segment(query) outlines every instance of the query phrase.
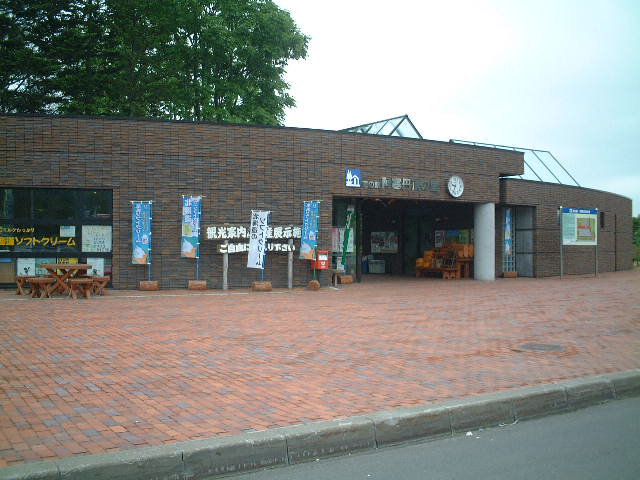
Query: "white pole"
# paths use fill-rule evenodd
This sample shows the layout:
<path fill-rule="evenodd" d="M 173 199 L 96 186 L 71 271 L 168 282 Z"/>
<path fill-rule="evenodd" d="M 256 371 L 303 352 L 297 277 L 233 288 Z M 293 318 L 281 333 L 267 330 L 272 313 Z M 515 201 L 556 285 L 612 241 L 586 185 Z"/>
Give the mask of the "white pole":
<path fill-rule="evenodd" d="M 229 243 L 228 240 L 225 240 L 225 252 L 223 255 L 223 290 L 228 290 L 228 265 L 229 261 L 228 246 Z"/>
<path fill-rule="evenodd" d="M 288 259 L 288 288 L 291 289 L 293 288 L 293 248 L 292 250 L 293 243 L 293 239 L 289 239 L 288 242 L 289 246 Z"/>

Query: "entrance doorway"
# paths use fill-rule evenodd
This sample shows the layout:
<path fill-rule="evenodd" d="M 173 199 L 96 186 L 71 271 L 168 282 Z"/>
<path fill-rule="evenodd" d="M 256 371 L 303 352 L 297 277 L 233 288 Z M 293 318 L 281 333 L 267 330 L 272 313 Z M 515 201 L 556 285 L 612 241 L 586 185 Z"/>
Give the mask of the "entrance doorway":
<path fill-rule="evenodd" d="M 473 243 L 473 204 L 408 200 L 400 199 L 364 198 L 358 199 L 334 198 L 334 213 L 333 217 L 334 237 L 339 236 L 344 225 L 347 210 L 350 205 L 354 207 L 356 212 L 356 220 L 351 234 L 354 238 L 353 251 L 347 251 L 347 269 L 360 278 L 364 275 L 415 275 L 416 259 L 423 257 L 425 251 L 434 249 L 438 241 L 454 243 Z M 334 240 L 334 260 L 342 256 L 342 250 L 336 251 L 336 241 Z"/>

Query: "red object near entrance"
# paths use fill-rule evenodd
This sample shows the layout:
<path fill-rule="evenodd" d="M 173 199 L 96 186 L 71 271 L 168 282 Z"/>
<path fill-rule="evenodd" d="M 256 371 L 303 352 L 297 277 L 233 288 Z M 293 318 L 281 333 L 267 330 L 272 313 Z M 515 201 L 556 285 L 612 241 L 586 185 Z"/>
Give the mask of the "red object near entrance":
<path fill-rule="evenodd" d="M 329 251 L 318 251 L 316 260 L 312 260 L 312 267 L 316 270 L 329 270 Z"/>

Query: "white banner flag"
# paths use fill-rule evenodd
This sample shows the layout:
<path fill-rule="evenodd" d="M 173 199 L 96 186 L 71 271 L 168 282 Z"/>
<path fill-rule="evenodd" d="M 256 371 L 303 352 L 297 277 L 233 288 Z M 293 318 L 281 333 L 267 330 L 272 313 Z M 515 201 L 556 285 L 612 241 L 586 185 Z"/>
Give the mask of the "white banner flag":
<path fill-rule="evenodd" d="M 252 211 L 251 216 L 251 222 L 249 238 L 249 246 L 247 268 L 251 268 L 264 269 L 264 264 L 267 247 L 267 233 L 270 214 L 272 212 L 266 211 Z"/>

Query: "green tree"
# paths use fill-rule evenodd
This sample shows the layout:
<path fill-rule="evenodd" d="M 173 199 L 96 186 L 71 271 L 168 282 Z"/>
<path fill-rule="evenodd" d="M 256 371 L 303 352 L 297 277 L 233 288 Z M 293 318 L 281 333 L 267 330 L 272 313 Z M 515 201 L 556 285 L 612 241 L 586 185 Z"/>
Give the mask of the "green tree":
<path fill-rule="evenodd" d="M 306 57 L 308 38 L 299 31 L 288 12 L 281 10 L 270 0 L 47 0 L 0 0 L 0 112 L 17 113 L 95 114 L 278 124 L 282 122 L 285 108 L 295 104 L 283 75 L 288 61 Z"/>

